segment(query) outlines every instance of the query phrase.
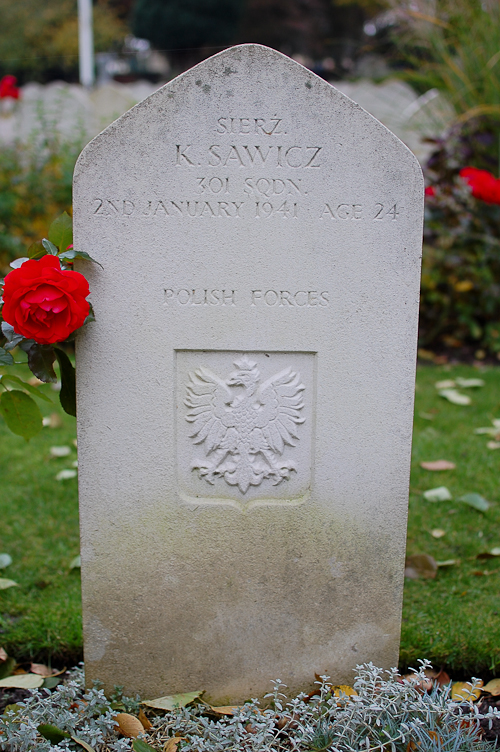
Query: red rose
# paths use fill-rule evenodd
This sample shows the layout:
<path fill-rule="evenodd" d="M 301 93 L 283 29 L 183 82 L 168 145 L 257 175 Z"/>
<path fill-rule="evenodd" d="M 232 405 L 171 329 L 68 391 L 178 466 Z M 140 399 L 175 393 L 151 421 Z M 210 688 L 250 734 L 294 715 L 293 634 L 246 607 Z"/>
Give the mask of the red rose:
<path fill-rule="evenodd" d="M 497 180 L 492 174 L 487 171 L 472 167 L 467 167 L 460 170 L 460 177 L 464 179 L 468 184 L 474 197 L 487 203 L 500 204 L 500 180 Z"/>
<path fill-rule="evenodd" d="M 434 197 L 435 195 L 435 188 L 432 186 L 427 186 L 424 191 L 425 195 L 426 196 L 430 197 Z"/>
<path fill-rule="evenodd" d="M 73 332 L 82 325 L 90 310 L 90 305 L 85 299 L 89 293 L 89 286 L 84 276 L 77 272 L 61 269 L 60 262 L 56 256 L 47 255 L 38 260 L 29 260 L 6 275 L 3 295 L 4 301 L 2 313 L 4 320 L 13 326 L 16 333 L 42 344 L 50 344 L 63 341 Z"/>
<path fill-rule="evenodd" d="M 0 81 L 0 98 L 5 98 L 10 97 L 14 99 L 18 99 L 20 94 L 18 87 L 16 86 L 17 80 L 16 76 L 9 75 L 5 75 Z"/>

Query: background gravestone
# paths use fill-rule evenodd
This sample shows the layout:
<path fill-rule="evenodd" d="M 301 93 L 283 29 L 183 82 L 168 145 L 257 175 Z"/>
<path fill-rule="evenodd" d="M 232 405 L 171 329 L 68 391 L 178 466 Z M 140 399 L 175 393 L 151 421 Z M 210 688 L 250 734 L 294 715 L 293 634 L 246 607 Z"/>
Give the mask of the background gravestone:
<path fill-rule="evenodd" d="M 238 700 L 264 694 L 278 675 L 294 692 L 312 683 L 315 671 L 349 683 L 354 665 L 367 660 L 386 667 L 398 662 L 414 385 L 423 197 L 422 175 L 416 159 L 402 143 L 361 108 L 300 65 L 271 49 L 247 44 L 224 51 L 177 78 L 120 118 L 86 147 L 76 168 L 74 202 L 75 248 L 89 252 L 104 268 L 86 266 L 97 320 L 78 339 L 78 424 L 85 656 L 87 677 L 149 696 L 204 688 L 211 700 Z"/>

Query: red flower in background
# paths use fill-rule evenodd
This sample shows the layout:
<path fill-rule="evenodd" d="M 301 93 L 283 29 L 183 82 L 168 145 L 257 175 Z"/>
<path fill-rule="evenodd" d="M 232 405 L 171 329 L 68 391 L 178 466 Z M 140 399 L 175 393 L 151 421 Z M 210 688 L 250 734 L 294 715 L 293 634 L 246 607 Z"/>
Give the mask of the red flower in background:
<path fill-rule="evenodd" d="M 426 197 L 434 197 L 435 195 L 435 188 L 432 186 L 427 186 L 424 192 Z"/>
<path fill-rule="evenodd" d="M 495 204 L 500 204 L 500 180 L 496 179 L 492 174 L 487 171 L 472 167 L 467 167 L 460 170 L 459 176 L 466 181 L 471 189 L 472 195 L 476 198 L 485 202 Z"/>
<path fill-rule="evenodd" d="M 16 85 L 17 81 L 16 77 L 12 75 L 5 75 L 0 81 L 0 99 L 9 97 L 15 99 L 19 99 L 20 93 L 19 89 Z"/>
<path fill-rule="evenodd" d="M 89 293 L 89 287 L 84 275 L 74 271 L 61 269 L 60 260 L 55 256 L 47 255 L 38 260 L 28 260 L 8 274 L 5 278 L 3 297 L 4 301 L 2 313 L 3 319 L 14 327 L 16 333 L 42 344 L 51 344 L 63 341 L 83 324 L 90 310 L 90 304 L 85 300 Z"/>

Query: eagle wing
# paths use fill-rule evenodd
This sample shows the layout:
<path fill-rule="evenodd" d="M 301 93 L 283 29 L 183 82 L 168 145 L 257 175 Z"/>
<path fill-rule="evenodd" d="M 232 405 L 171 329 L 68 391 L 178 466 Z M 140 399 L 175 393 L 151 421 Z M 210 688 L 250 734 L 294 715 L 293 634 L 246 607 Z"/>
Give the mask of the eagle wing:
<path fill-rule="evenodd" d="M 282 454 L 285 444 L 295 446 L 298 439 L 297 425 L 304 423 L 305 418 L 301 416 L 301 411 L 304 407 L 303 394 L 305 387 L 301 382 L 300 375 L 288 367 L 262 383 L 256 395 L 258 404 L 255 425 L 262 429 L 262 433 L 271 448 L 275 453 Z"/>
<path fill-rule="evenodd" d="M 185 419 L 192 424 L 193 431 L 189 434 L 196 444 L 200 444 L 205 441 L 205 450 L 207 454 L 213 450 L 224 446 L 224 441 L 228 428 L 234 427 L 236 423 L 235 415 L 230 405 L 232 397 L 229 389 L 225 382 L 207 368 L 201 367 L 189 374 L 186 397 L 183 403 L 189 408 Z"/>

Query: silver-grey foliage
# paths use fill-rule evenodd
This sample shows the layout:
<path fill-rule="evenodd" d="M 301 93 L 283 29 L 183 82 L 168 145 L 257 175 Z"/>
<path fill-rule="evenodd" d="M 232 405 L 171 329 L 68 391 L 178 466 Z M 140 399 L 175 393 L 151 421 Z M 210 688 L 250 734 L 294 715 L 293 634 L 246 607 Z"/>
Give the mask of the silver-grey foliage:
<path fill-rule="evenodd" d="M 178 752 L 467 752 L 486 752 L 494 749 L 494 745 L 480 738 L 480 721 L 486 718 L 490 725 L 500 715 L 496 709 L 481 715 L 473 703 L 452 701 L 449 687 L 435 688 L 429 693 L 421 689 L 429 663 L 424 662 L 413 680 L 402 679 L 396 670 L 386 672 L 369 663 L 358 667 L 353 687 L 358 694 L 334 696 L 325 676 L 319 684 L 317 696 L 309 699 L 304 693 L 288 701 L 283 691 L 284 686 L 279 680 L 274 683 L 274 692 L 267 696 L 268 706 L 263 710 L 256 699 L 246 703 L 231 716 L 216 720 L 209 706 L 203 703 L 163 714 L 155 719 L 145 739 L 154 749 L 161 750 L 170 737 L 183 737 Z M 83 672 L 75 671 L 68 682 L 49 694 L 42 690 L 37 691 L 15 711 L 9 711 L 0 718 L 0 748 L 8 752 L 57 752 L 64 749 L 76 749 L 73 743 L 65 740 L 54 747 L 37 733 L 37 725 L 44 723 L 53 724 L 87 742 L 98 752 L 123 752 L 132 748 L 132 740 L 116 738 L 114 731 L 114 712 L 101 689 L 83 690 Z"/>

